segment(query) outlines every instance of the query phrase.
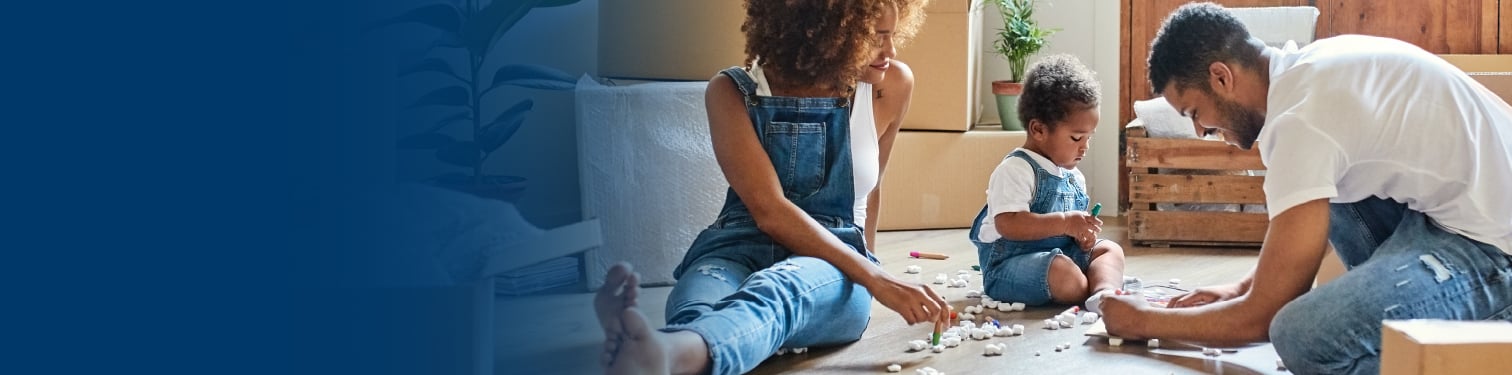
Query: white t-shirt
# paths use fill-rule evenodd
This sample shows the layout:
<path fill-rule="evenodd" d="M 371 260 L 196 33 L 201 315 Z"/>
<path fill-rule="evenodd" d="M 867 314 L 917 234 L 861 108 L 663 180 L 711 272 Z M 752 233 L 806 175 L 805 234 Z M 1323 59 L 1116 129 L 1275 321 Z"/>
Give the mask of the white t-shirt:
<path fill-rule="evenodd" d="M 853 111 L 850 118 L 851 140 L 851 150 L 853 163 L 854 187 L 853 220 L 859 226 L 865 226 L 867 217 L 867 207 L 869 194 L 873 191 L 878 183 L 880 171 L 880 157 L 879 142 L 875 122 L 873 102 L 873 89 L 870 83 L 858 81 L 852 104 Z M 757 85 L 757 96 L 772 96 L 769 85 L 759 65 L 753 65 L 749 71 Z"/>
<path fill-rule="evenodd" d="M 984 242 L 992 242 L 1002 238 L 994 227 L 994 216 L 1007 212 L 1028 212 L 1034 197 L 1037 176 L 1030 164 L 1022 158 L 1014 157 L 1006 157 L 995 168 L 990 177 L 987 194 L 987 215 L 982 219 L 978 240 Z M 1019 147 L 1016 151 L 1022 150 L 1042 168 L 1051 174 L 1063 175 L 1068 171 L 1056 165 L 1049 159 L 1033 151 Z M 1069 170 L 1078 187 L 1086 188 L 1085 177 L 1079 170 L 1074 168 Z"/>
<path fill-rule="evenodd" d="M 1512 107 L 1457 68 L 1412 44 L 1385 38 L 1352 35 L 1323 39 L 1297 51 L 1279 51 L 1271 60 L 1267 115 L 1256 145 L 1268 170 L 1264 188 L 1271 218 L 1301 203 L 1326 197 L 1332 204 L 1353 202 L 1374 196 L 1395 200 L 1424 213 L 1440 227 L 1512 253 Z"/>

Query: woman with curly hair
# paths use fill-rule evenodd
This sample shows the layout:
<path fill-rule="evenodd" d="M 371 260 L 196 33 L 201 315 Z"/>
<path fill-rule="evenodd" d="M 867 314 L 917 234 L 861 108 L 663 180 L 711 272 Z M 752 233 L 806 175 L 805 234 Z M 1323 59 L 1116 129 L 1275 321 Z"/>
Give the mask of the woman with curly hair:
<path fill-rule="evenodd" d="M 872 297 L 901 315 L 908 324 L 945 321 L 950 307 L 926 285 L 902 281 L 881 269 L 872 253 L 877 220 L 878 184 L 910 100 L 913 74 L 895 57 L 895 45 L 911 38 L 922 22 L 925 0 L 746 0 L 746 66 L 726 69 L 710 80 L 705 97 L 714 152 L 731 189 L 719 217 L 699 235 L 674 273 L 678 280 L 667 302 L 666 327 L 655 331 L 637 307 L 638 277 L 625 262 L 611 268 L 594 304 L 606 334 L 603 362 L 609 373 L 746 373 L 777 351 L 857 342 L 868 324 Z"/>

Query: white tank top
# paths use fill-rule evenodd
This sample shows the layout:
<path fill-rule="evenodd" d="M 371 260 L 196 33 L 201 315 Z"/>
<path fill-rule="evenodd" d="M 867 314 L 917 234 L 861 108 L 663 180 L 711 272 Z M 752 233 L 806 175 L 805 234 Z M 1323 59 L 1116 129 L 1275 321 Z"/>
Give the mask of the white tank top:
<path fill-rule="evenodd" d="M 850 122 L 850 141 L 854 176 L 853 180 L 855 199 L 853 206 L 853 220 L 859 226 L 865 227 L 867 216 L 867 206 L 869 194 L 874 190 L 878 182 L 880 171 L 880 152 L 873 102 L 873 88 L 870 83 L 858 82 L 852 104 L 852 110 Z M 770 87 L 760 66 L 754 64 L 749 70 L 757 85 L 757 96 L 772 96 Z"/>

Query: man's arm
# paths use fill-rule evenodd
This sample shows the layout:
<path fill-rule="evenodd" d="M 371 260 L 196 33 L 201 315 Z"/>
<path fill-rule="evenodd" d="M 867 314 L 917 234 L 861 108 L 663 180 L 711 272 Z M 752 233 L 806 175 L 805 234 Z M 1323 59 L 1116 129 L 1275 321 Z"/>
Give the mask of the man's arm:
<path fill-rule="evenodd" d="M 1327 245 L 1329 207 L 1327 199 L 1316 199 L 1286 210 L 1271 221 L 1247 292 L 1237 298 L 1198 307 L 1165 309 L 1149 307 L 1143 300 L 1136 297 L 1120 297 L 1107 299 L 1103 303 L 1107 326 L 1111 334 L 1129 338 L 1155 338 L 1179 340 L 1219 346 L 1241 345 L 1268 340 L 1270 321 L 1284 305 L 1309 290 Z"/>

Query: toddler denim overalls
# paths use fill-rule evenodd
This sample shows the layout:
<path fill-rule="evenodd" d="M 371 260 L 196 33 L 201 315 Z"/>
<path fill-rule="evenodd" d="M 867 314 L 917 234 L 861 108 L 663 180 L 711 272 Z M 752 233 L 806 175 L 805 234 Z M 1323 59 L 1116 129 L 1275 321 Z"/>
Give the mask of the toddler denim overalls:
<path fill-rule="evenodd" d="M 736 374 L 750 371 L 779 349 L 841 344 L 859 340 L 869 321 L 872 297 L 863 287 L 847 279 L 838 269 L 822 259 L 795 255 L 758 229 L 749 210 L 731 188 L 716 222 L 700 233 L 673 274 L 678 280 L 667 302 L 667 331 L 689 330 L 701 335 L 710 347 L 713 374 Z M 850 140 L 850 98 L 804 98 L 756 96 L 756 83 L 745 69 L 733 67 L 720 72 L 734 80 L 740 90 L 756 132 L 777 173 L 785 197 L 853 249 L 875 263 L 876 259 L 866 252 L 862 228 L 853 222 L 855 197 Z"/>
<path fill-rule="evenodd" d="M 1030 241 L 1015 241 L 1004 238 L 988 243 L 980 241 L 981 223 L 988 213 L 986 205 L 976 217 L 969 233 L 970 241 L 976 245 L 983 274 L 984 293 L 996 300 L 1024 303 L 1028 305 L 1042 305 L 1050 301 L 1051 297 L 1047 279 L 1050 263 L 1057 254 L 1065 254 L 1085 273 L 1090 264 L 1089 255 L 1069 236 L 1063 235 Z M 1031 213 L 1042 214 L 1086 209 L 1089 201 L 1084 191 L 1070 172 L 1058 176 L 1047 171 L 1022 150 L 1017 150 L 1008 156 L 1022 158 L 1034 169 L 1036 186 L 1030 209 Z"/>

